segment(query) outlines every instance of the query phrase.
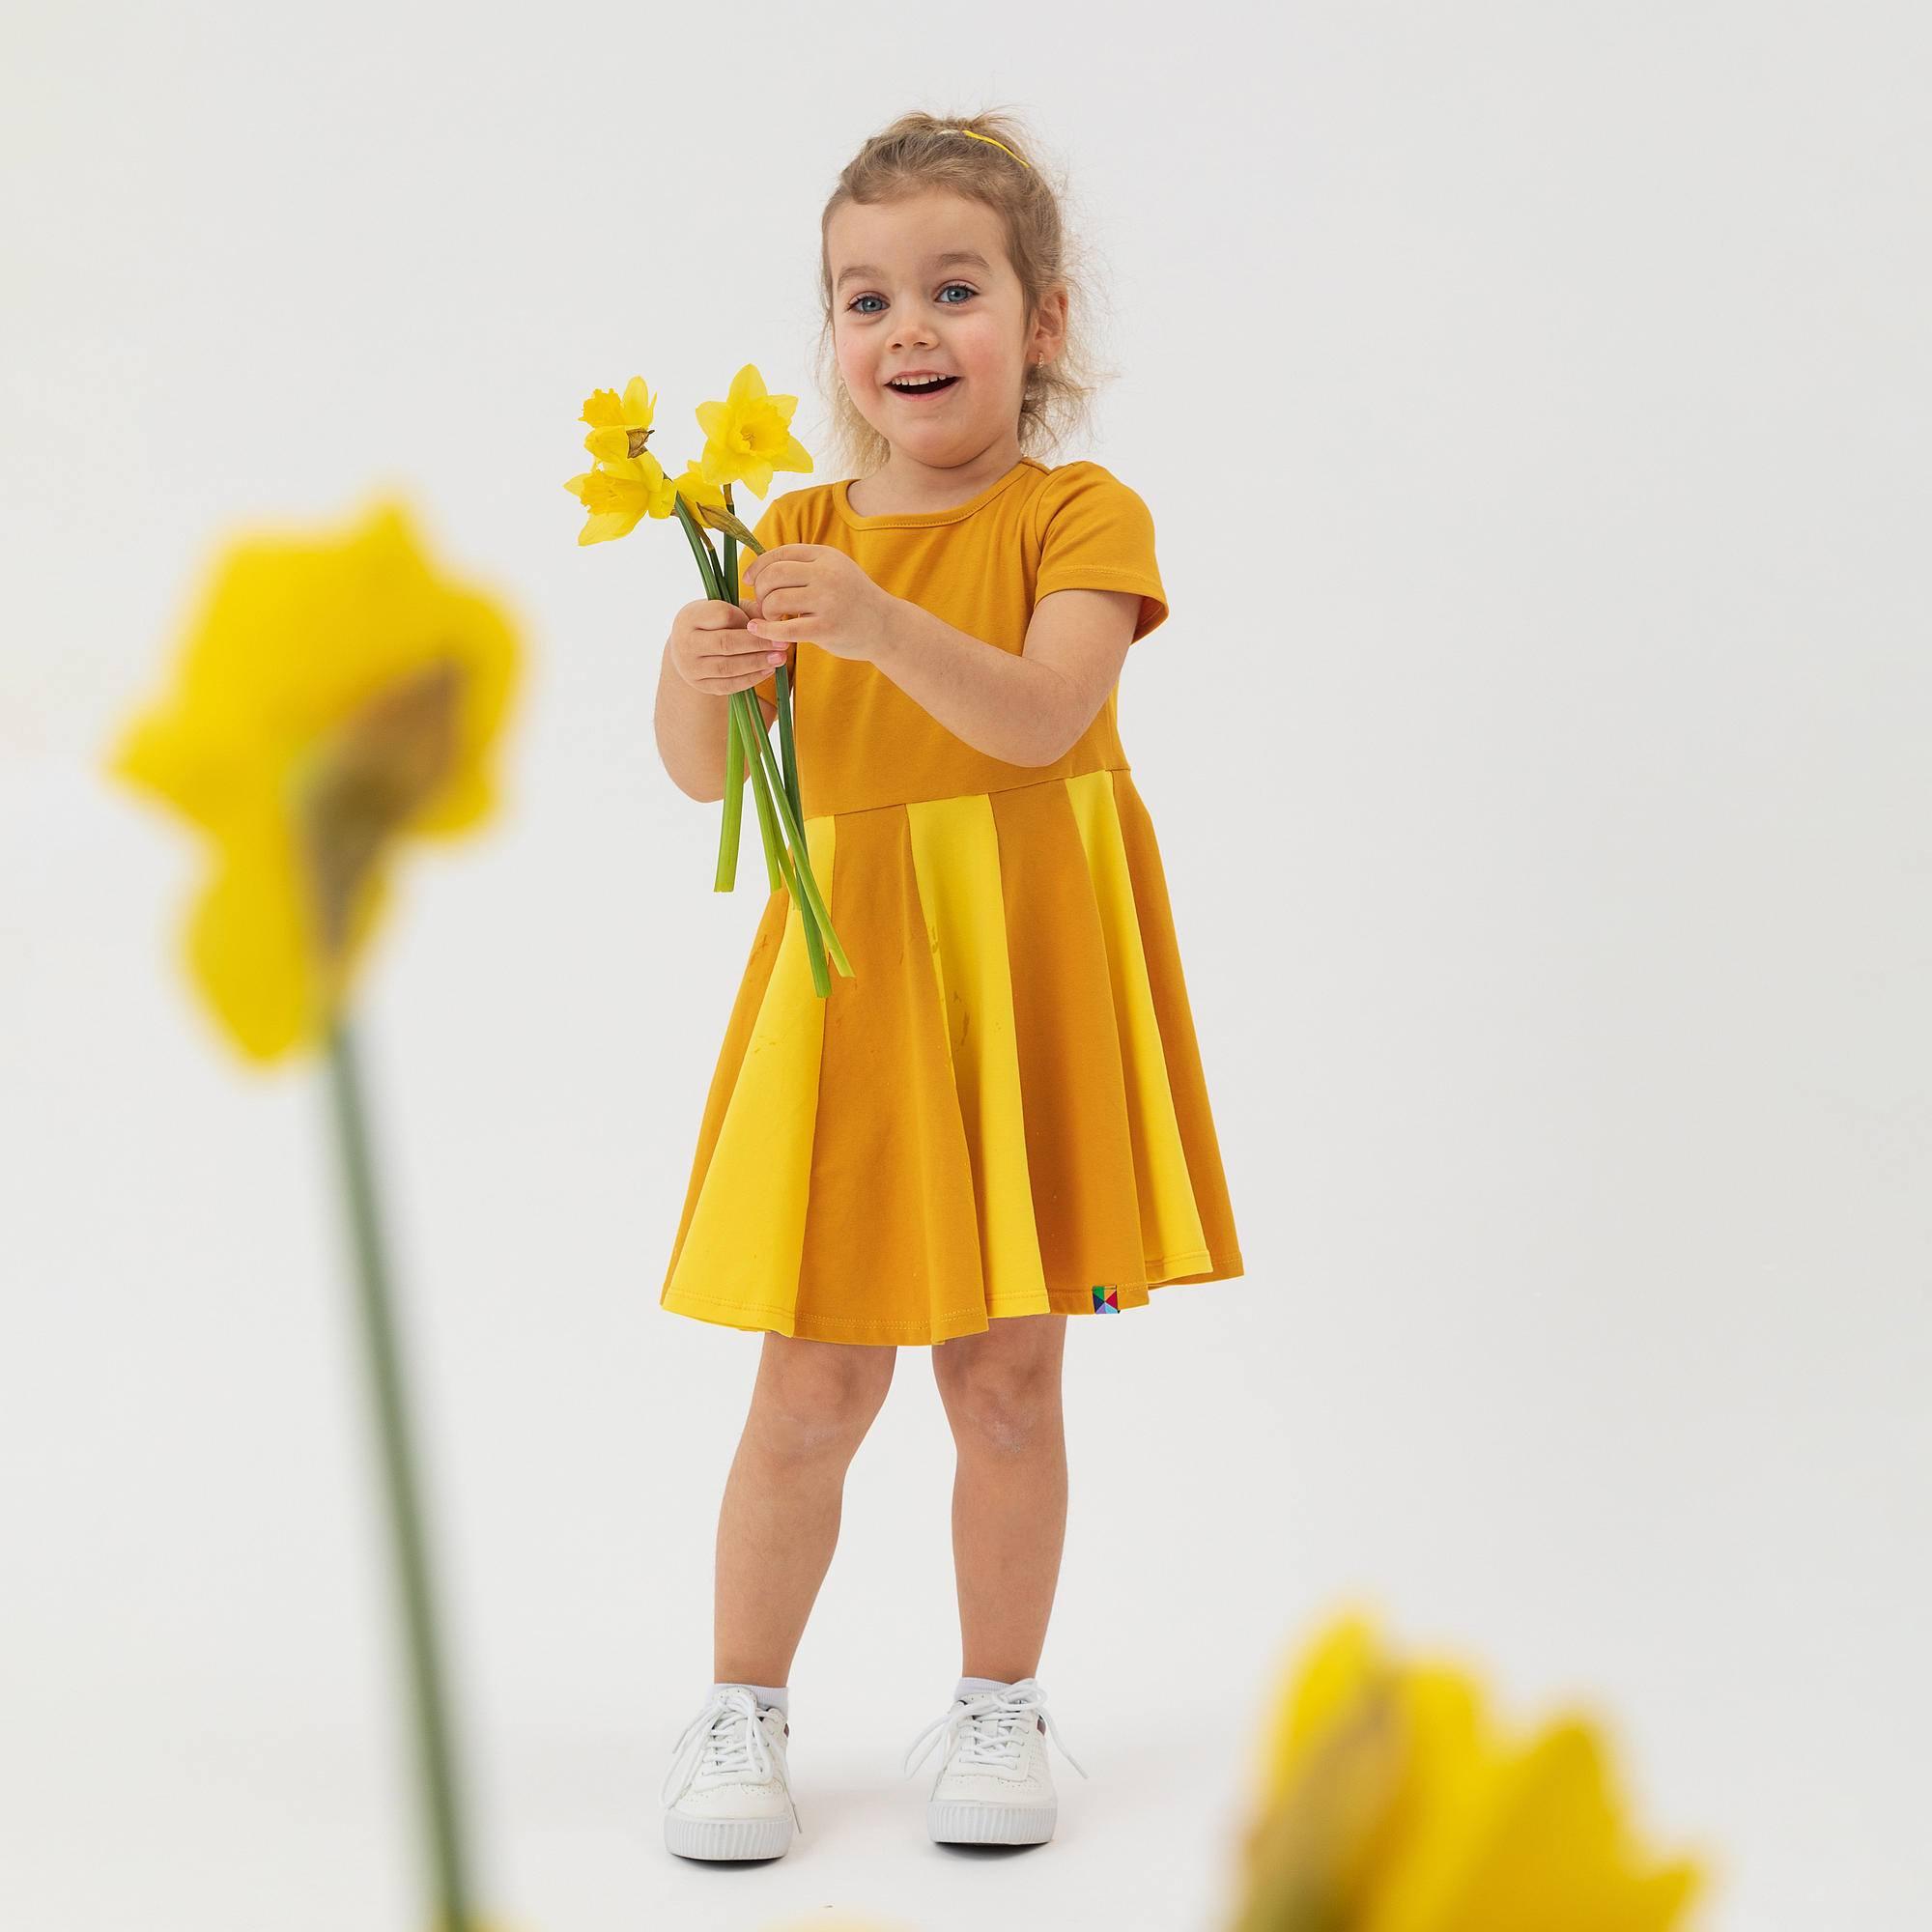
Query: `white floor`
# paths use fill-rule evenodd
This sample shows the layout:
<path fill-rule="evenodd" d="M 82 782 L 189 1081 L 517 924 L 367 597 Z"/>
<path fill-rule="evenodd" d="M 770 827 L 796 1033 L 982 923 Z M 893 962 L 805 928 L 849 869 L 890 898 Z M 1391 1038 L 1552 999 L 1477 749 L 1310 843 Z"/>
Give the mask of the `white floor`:
<path fill-rule="evenodd" d="M 1068 1338 L 1073 1511 L 1055 1626 L 1040 1674 L 1086 1781 L 1059 1757 L 1060 1835 L 1039 1851 L 981 1854 L 930 1846 L 903 1748 L 946 1704 L 958 1666 L 947 1543 L 948 1445 L 923 1351 L 901 1350 L 895 1389 L 849 1482 L 842 1543 L 792 1677 L 796 1791 L 806 1832 L 775 1865 L 704 1869 L 664 1853 L 656 1794 L 670 1746 L 707 1686 L 712 1514 L 755 1342 L 656 1312 L 647 1289 L 574 1266 L 576 1236 L 529 1307 L 432 1286 L 436 1448 L 481 1890 L 494 1923 L 554 1932 L 650 1922 L 740 1932 L 845 1914 L 922 1932 L 981 1925 L 988 1912 L 1204 1932 L 1222 1922 L 1251 1752 L 1278 1662 L 1320 1615 L 1355 1597 L 1383 1608 L 1401 1634 L 1476 1657 L 1516 1717 L 1551 1713 L 1572 1692 L 1607 1717 L 1646 1835 L 1721 1857 L 1710 1927 L 1802 1932 L 1832 1903 L 1846 1922 L 1891 1926 L 1932 1876 L 1918 1820 L 1923 1555 L 1911 1526 L 1924 1436 L 1905 1370 L 1818 1346 L 1766 1360 L 1779 1297 L 1754 1327 L 1679 1319 L 1662 1348 L 1631 1344 L 1463 1254 L 1435 1296 L 1270 1268 L 1266 1195 L 1253 1190 L 1257 1273 L 1079 1326 Z M 414 1817 L 391 1690 L 389 1612 L 335 1277 L 315 1257 L 276 1270 L 213 1245 L 201 1269 L 173 1264 L 193 1213 L 166 1233 L 70 1202 L 71 1251 L 97 1256 L 34 1311 L 35 1374 L 10 1352 L 4 1414 L 11 1575 L 0 1661 L 0 1919 L 63 1932 L 319 1932 L 420 1924 Z M 1363 1240 L 1416 1243 L 1406 1279 L 1420 1280 L 1427 1210 Z M 1546 1374 L 1482 1341 L 1537 1326 Z M 1662 1257 L 1651 1312 L 1690 1290 L 1690 1264 Z"/>
<path fill-rule="evenodd" d="M 562 1733 L 506 1729 L 491 1741 L 498 1758 L 484 1856 L 496 1925 L 593 1928 L 628 1923 L 731 1929 L 834 1921 L 828 1907 L 879 1927 L 970 1927 L 985 1913 L 1068 1915 L 1082 1903 L 1121 1924 L 1194 1925 L 1222 1875 L 1212 1852 L 1229 1772 L 1205 1742 L 1166 1766 L 1154 1766 L 1146 1737 L 1118 1715 L 1087 1741 L 1100 1783 L 1067 1793 L 1054 1844 L 1016 1851 L 934 1846 L 923 1837 L 923 1782 L 897 1780 L 898 1731 L 878 1709 L 844 1716 L 838 1736 L 821 1739 L 797 1726 L 796 1789 L 805 1830 L 782 1861 L 714 1866 L 671 1858 L 662 1847 L 654 1793 L 662 1768 L 639 1730 Z M 296 1932 L 426 1923 L 407 1870 L 415 1847 L 398 1829 L 397 1793 L 369 1738 L 340 1726 L 252 1737 L 239 1722 L 217 1730 L 205 1719 L 133 1730 L 128 1747 L 107 1751 L 37 1736 L 38 1775 L 24 1789 L 9 1778 L 5 1901 L 9 1924 L 82 1928 L 275 1925 Z M 1136 1800 L 1120 1795 L 1129 1778 L 1148 1787 Z"/>

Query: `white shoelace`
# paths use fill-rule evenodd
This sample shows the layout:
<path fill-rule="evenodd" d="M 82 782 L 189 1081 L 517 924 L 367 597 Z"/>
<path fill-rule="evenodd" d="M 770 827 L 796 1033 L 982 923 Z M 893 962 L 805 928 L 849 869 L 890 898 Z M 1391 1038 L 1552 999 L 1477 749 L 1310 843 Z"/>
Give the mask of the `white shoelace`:
<path fill-rule="evenodd" d="M 1019 1762 L 1028 1738 L 1042 1719 L 1049 1736 L 1084 1778 L 1088 1776 L 1065 1747 L 1037 1681 L 1029 1677 L 1004 1691 L 983 1691 L 952 1704 L 947 1713 L 925 1728 L 908 1748 L 904 1774 L 909 1777 L 937 1743 L 946 1744 L 941 1769 L 953 1762 L 1011 1768 Z M 917 1759 L 911 1754 L 923 1743 Z"/>
<path fill-rule="evenodd" d="M 762 1780 L 774 1776 L 777 1769 L 753 1694 L 743 1687 L 731 1686 L 715 1690 L 672 1748 L 673 1761 L 660 1795 L 667 1805 L 676 1804 L 699 1775 L 748 1772 Z M 787 1792 L 795 1826 L 803 1831 L 795 1801 L 791 1800 L 786 1779 Z"/>

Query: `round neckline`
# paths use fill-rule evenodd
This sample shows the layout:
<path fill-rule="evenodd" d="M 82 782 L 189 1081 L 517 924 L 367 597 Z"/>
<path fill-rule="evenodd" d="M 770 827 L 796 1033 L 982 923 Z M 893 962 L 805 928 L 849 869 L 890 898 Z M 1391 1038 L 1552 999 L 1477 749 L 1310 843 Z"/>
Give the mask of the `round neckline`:
<path fill-rule="evenodd" d="M 858 513 L 849 502 L 849 491 L 856 478 L 841 479 L 833 486 L 833 499 L 838 514 L 848 525 L 858 528 L 906 527 L 911 528 L 935 526 L 962 520 L 983 506 L 1012 482 L 1025 469 L 1044 469 L 1035 458 L 1022 456 L 1011 469 L 983 488 L 978 495 L 956 505 L 932 511 L 867 514 Z"/>

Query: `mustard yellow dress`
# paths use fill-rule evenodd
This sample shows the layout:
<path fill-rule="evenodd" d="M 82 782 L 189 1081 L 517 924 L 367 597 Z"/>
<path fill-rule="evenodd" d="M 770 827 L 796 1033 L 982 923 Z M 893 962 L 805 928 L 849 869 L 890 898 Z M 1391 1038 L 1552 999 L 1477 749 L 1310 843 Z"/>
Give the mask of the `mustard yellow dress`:
<path fill-rule="evenodd" d="M 832 973 L 829 997 L 814 993 L 800 916 L 782 885 L 767 898 L 715 1066 L 660 1305 L 726 1326 L 854 1344 L 937 1344 L 1012 1315 L 1112 1313 L 1145 1305 L 1153 1286 L 1238 1277 L 1243 1269 L 1153 829 L 1120 744 L 1116 689 L 1067 755 L 1049 767 L 1009 765 L 961 741 L 871 664 L 835 657 L 806 640 L 789 646 L 795 742 L 807 849 L 855 977 Z M 815 543 L 845 550 L 876 583 L 988 644 L 1019 654 L 1035 602 L 1064 587 L 1138 591 L 1137 641 L 1168 616 L 1146 503 L 1097 463 L 1023 460 L 967 502 L 938 512 L 857 515 L 844 481 L 794 490 L 770 502 L 754 529 L 760 544 Z M 764 865 L 748 800 L 741 879 Z"/>

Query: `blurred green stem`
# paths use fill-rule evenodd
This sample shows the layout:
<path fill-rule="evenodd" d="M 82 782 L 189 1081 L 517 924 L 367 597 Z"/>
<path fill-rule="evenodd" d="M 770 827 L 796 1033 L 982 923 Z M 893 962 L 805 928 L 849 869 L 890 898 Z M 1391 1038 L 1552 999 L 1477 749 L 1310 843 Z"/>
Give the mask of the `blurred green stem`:
<path fill-rule="evenodd" d="M 437 1639 L 437 1623 L 405 1385 L 382 1234 L 380 1207 L 355 1049 L 347 1019 L 338 1013 L 328 1035 L 327 1054 L 331 1105 L 353 1237 L 359 1303 L 402 1610 L 440 1932 L 473 1932 L 447 1704 Z"/>

